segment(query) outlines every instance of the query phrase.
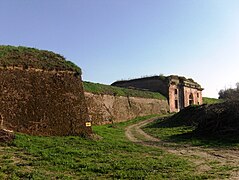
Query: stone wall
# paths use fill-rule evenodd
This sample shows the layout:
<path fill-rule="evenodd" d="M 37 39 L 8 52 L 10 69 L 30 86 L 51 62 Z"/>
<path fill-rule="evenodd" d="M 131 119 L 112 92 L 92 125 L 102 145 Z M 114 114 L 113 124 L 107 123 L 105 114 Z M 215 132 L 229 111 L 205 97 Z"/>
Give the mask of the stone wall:
<path fill-rule="evenodd" d="M 169 96 L 169 100 L 170 112 L 178 112 L 180 109 L 180 104 L 181 106 L 180 102 L 181 104 L 179 93 L 180 95 L 180 90 L 177 85 L 170 85 L 169 88 L 169 92 L 168 90 Z M 176 93 L 175 94 L 175 89 L 178 92 Z"/>
<path fill-rule="evenodd" d="M 59 136 L 66 135 L 86 135 L 92 132 L 90 127 L 86 127 L 86 123 L 89 119 L 88 111 L 86 105 L 82 84 L 81 77 L 72 73 L 68 73 L 53 71 L 48 71 L 29 69 L 11 68 L 13 69 L 2 68 L 0 71 L 0 113 L 3 123 L 4 128 L 15 131 L 35 135 L 55 135 Z"/>
<path fill-rule="evenodd" d="M 199 90 L 188 87 L 184 87 L 184 101 L 185 107 L 189 106 L 190 105 L 189 102 L 189 96 L 192 95 L 193 103 L 193 104 L 198 105 L 199 105 L 203 104 L 202 95 L 202 91 L 199 91 Z"/>
<path fill-rule="evenodd" d="M 169 108 L 167 100 L 149 99 L 134 97 L 125 97 L 119 96 L 103 95 L 93 94 L 85 91 L 85 95 L 88 108 L 91 119 L 93 124 L 108 124 L 114 122 L 119 122 L 126 121 L 133 118 L 140 116 L 165 113 L 169 112 Z"/>

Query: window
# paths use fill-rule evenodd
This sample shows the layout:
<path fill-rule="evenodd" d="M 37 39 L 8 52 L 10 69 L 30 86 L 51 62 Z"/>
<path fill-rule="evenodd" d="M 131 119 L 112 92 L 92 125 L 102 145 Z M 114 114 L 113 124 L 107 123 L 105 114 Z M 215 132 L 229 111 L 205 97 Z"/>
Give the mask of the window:
<path fill-rule="evenodd" d="M 199 93 L 197 93 L 197 98 L 199 98 Z"/>
<path fill-rule="evenodd" d="M 175 100 L 175 109 L 178 109 L 178 100 Z"/>
<path fill-rule="evenodd" d="M 194 100 L 192 92 L 189 96 L 189 105 L 193 105 L 194 104 Z"/>
<path fill-rule="evenodd" d="M 178 93 L 177 89 L 175 89 L 175 95 L 179 94 Z"/>

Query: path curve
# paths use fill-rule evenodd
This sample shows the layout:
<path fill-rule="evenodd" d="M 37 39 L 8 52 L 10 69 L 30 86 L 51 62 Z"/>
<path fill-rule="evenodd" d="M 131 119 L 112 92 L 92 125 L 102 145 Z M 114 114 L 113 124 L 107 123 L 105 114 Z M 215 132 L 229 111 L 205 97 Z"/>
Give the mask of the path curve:
<path fill-rule="evenodd" d="M 239 149 L 237 148 L 226 149 L 218 148 L 206 148 L 198 147 L 187 145 L 180 145 L 176 143 L 171 143 L 163 141 L 148 134 L 143 131 L 141 128 L 152 122 L 153 122 L 160 118 L 158 117 L 154 118 L 151 118 L 126 127 L 125 132 L 126 137 L 132 142 L 146 146 L 150 146 L 159 148 L 169 153 L 173 153 L 173 154 L 181 156 L 187 159 L 191 162 L 195 164 L 200 172 L 205 172 L 210 171 L 211 167 L 208 164 L 208 162 L 217 162 L 221 166 L 225 166 L 229 165 L 234 167 L 230 172 L 230 179 L 234 180 L 239 179 Z"/>

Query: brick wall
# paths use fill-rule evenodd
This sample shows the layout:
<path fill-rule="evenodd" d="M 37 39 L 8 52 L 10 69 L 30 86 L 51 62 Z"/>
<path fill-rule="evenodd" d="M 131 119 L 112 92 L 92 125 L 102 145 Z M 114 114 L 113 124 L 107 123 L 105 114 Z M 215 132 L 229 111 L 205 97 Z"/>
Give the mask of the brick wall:
<path fill-rule="evenodd" d="M 19 132 L 36 135 L 46 135 L 44 136 L 55 135 L 59 136 L 66 135 L 86 135 L 92 132 L 90 127 L 86 127 L 86 122 L 89 121 L 89 117 L 84 95 L 81 78 L 80 76 L 74 76 L 73 74 L 52 72 L 48 71 L 42 71 L 14 69 L 11 70 L 7 69 L 0 69 L 0 114 L 3 119 L 3 125 L 5 128 Z"/>

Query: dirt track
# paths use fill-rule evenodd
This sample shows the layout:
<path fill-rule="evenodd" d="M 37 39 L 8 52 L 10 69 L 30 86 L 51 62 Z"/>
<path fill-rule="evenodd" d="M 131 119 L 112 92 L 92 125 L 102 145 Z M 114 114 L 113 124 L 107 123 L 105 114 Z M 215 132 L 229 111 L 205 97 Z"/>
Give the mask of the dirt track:
<path fill-rule="evenodd" d="M 191 162 L 195 164 L 198 172 L 207 172 L 213 169 L 211 163 L 215 164 L 219 167 L 225 167 L 229 166 L 232 168 L 228 172 L 230 175 L 230 179 L 239 179 L 239 148 L 232 149 L 212 148 L 206 148 L 198 147 L 187 145 L 181 145 L 174 143 L 165 142 L 151 136 L 144 132 L 141 128 L 149 123 L 152 122 L 159 118 L 153 118 L 128 126 L 126 129 L 125 134 L 128 139 L 133 142 L 147 146 L 157 147 L 169 153 L 174 153 L 172 154 L 178 155 L 187 159 Z"/>

